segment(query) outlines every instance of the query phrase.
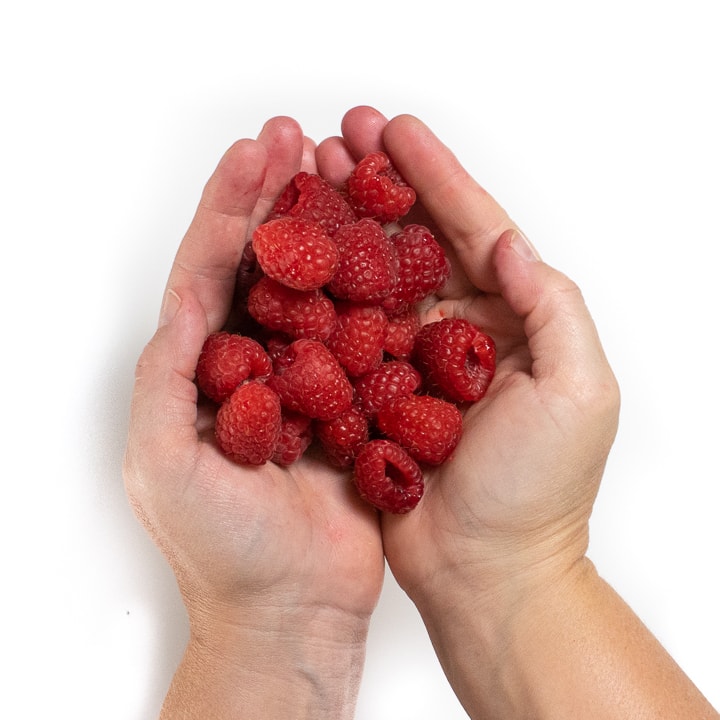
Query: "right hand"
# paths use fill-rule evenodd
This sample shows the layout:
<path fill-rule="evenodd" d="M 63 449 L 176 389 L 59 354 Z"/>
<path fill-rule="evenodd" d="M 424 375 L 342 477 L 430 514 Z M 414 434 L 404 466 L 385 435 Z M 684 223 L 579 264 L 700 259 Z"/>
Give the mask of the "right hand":
<path fill-rule="evenodd" d="M 454 272 L 450 282 L 423 318 L 427 322 L 442 316 L 463 317 L 482 326 L 497 340 L 498 370 L 485 397 L 465 412 L 465 432 L 451 460 L 428 473 L 426 495 L 407 516 L 382 516 L 383 546 L 393 574 L 417 606 L 450 683 L 470 718 L 599 718 L 613 720 L 688 717 L 717 720 L 718 714 L 621 598 L 600 577 L 586 555 L 590 514 L 617 426 L 620 394 L 579 289 L 567 278 L 542 262 L 499 205 L 470 177 L 444 145 L 421 122 L 407 115 L 388 121 L 371 108 L 355 108 L 343 119 L 343 138 L 330 139 L 317 148 L 318 168 L 336 181 L 349 171 L 353 158 L 383 147 L 421 200 L 411 221 L 428 223 L 448 249 Z"/>
<path fill-rule="evenodd" d="M 453 587 L 463 587 L 479 599 L 496 597 L 498 588 L 509 583 L 528 592 L 544 583 L 553 583 L 585 556 L 588 539 L 588 522 L 605 462 L 616 432 L 619 403 L 618 389 L 579 289 L 569 279 L 540 261 L 501 207 L 464 170 L 449 150 L 419 120 L 407 115 L 388 121 L 372 108 L 362 107 L 349 111 L 342 123 L 343 137 L 326 139 L 317 149 L 319 171 L 334 182 L 340 181 L 357 158 L 372 150 L 385 149 L 409 184 L 417 190 L 420 207 L 413 210 L 413 220 L 429 224 L 446 247 L 454 266 L 451 280 L 423 318 L 424 323 L 445 316 L 462 317 L 485 328 L 497 340 L 498 369 L 486 397 L 465 412 L 464 434 L 451 460 L 427 473 L 426 494 L 416 509 L 404 516 L 382 516 L 383 540 L 388 563 L 399 583 L 420 607 L 451 601 Z"/>

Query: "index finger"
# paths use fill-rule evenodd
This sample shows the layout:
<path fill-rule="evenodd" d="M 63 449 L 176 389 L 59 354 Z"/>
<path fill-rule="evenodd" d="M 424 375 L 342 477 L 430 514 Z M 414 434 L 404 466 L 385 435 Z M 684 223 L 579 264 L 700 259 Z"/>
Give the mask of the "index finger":
<path fill-rule="evenodd" d="M 389 121 L 383 132 L 383 141 L 388 153 L 399 171 L 416 192 L 420 201 L 448 242 L 452 245 L 470 281 L 478 288 L 487 292 L 499 292 L 499 287 L 492 260 L 493 250 L 498 239 L 505 231 L 518 228 L 498 202 L 477 182 L 468 173 L 448 147 L 443 144 L 423 122 L 411 115 L 400 115 Z"/>
<path fill-rule="evenodd" d="M 198 208 L 177 252 L 166 287 L 182 296 L 184 289 L 191 289 L 206 311 L 210 331 L 218 329 L 224 324 L 231 306 L 238 268 L 249 235 L 291 176 L 301 166 L 305 140 L 298 124 L 290 118 L 278 117 L 267 122 L 257 140 L 240 139 L 226 151 L 204 188 Z"/>
<path fill-rule="evenodd" d="M 262 188 L 267 166 L 267 150 L 257 141 L 244 139 L 236 142 L 224 155 L 204 188 L 198 208 L 176 254 L 166 288 L 184 297 L 184 290 L 191 290 L 199 300 L 206 312 L 209 329 L 216 330 L 222 325 L 228 313 L 234 287 L 236 274 L 245 242 L 249 222 Z"/>
<path fill-rule="evenodd" d="M 322 175 L 338 186 L 347 178 L 355 163 L 367 153 L 381 150 L 387 152 L 406 181 L 416 190 L 420 202 L 446 240 L 451 244 L 472 284 L 486 292 L 498 292 L 499 287 L 491 259 L 495 243 L 505 230 L 518 229 L 505 211 L 489 193 L 470 176 L 451 151 L 416 117 L 402 114 L 388 121 L 378 110 L 368 106 L 358 106 L 348 111 L 342 119 L 342 137 L 332 137 L 323 141 L 317 148 L 318 165 Z"/>

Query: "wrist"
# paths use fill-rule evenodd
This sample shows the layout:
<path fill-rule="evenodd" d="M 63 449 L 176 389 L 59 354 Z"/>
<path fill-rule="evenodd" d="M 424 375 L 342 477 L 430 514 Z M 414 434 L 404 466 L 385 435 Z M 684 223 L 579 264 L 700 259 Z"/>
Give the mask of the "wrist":
<path fill-rule="evenodd" d="M 263 606 L 241 611 L 194 613 L 191 619 L 190 637 L 183 661 L 176 674 L 166 700 L 162 717 L 176 717 L 180 707 L 188 718 L 214 717 L 218 719 L 243 717 L 283 719 L 326 718 L 336 720 L 353 716 L 363 668 L 369 618 L 361 618 L 327 607 L 282 608 Z"/>
<path fill-rule="evenodd" d="M 574 520 L 566 523 L 565 527 L 552 527 L 538 531 L 520 531 L 513 536 L 502 534 L 497 537 L 466 537 L 456 534 L 448 541 L 438 543 L 426 558 L 426 562 L 401 563 L 390 561 L 390 565 L 405 590 L 421 612 L 430 617 L 437 615 L 442 617 L 449 601 L 471 607 L 474 614 L 482 614 L 490 624 L 504 624 L 507 615 L 512 615 L 546 589 L 550 590 L 574 575 L 579 568 L 585 567 L 588 544 L 588 526 L 586 522 Z"/>
<path fill-rule="evenodd" d="M 497 610 L 490 612 L 483 597 L 474 606 L 471 595 L 463 590 L 458 601 L 442 612 L 421 610 L 449 680 L 470 718 L 534 718 L 538 720 L 573 720 L 578 717 L 617 720 L 628 718 L 691 717 L 716 718 L 717 713 L 622 599 L 601 579 L 590 561 L 583 558 L 551 582 L 524 585 L 517 596 L 499 593 L 496 599 Z"/>
<path fill-rule="evenodd" d="M 534 716 L 533 689 L 524 674 L 530 643 L 535 642 L 534 628 L 542 622 L 548 607 L 558 608 L 584 592 L 582 588 L 593 584 L 597 579 L 595 568 L 586 556 L 571 560 L 567 558 L 504 574 L 498 569 L 484 567 L 484 572 L 469 566 L 455 569 L 433 583 L 423 592 L 415 593 L 413 598 L 427 628 L 441 664 L 453 689 L 471 718 Z"/>

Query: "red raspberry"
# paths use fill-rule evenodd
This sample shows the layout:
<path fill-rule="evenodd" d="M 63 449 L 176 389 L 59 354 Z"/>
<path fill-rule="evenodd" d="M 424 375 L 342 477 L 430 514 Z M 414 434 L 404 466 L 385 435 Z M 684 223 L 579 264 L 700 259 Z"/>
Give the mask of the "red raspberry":
<path fill-rule="evenodd" d="M 258 262 L 251 241 L 245 244 L 236 276 L 235 295 L 231 311 L 231 315 L 226 323 L 226 328 L 231 328 L 235 331 L 253 337 L 255 324 L 253 320 L 247 313 L 247 299 L 250 288 L 262 277 L 263 272 Z"/>
<path fill-rule="evenodd" d="M 306 338 L 324 341 L 331 335 L 336 323 L 336 313 L 332 301 L 320 290 L 300 291 L 285 286 L 267 277 L 263 277 L 251 288 L 248 297 L 248 312 L 256 321 L 269 330 L 282 332 L 295 339 Z"/>
<path fill-rule="evenodd" d="M 438 321 L 427 324 L 421 328 L 417 336 L 413 357 L 413 361 L 423 376 L 427 391 L 456 402 L 475 402 L 484 396 L 495 372 L 496 356 L 495 344 L 492 338 L 467 320 L 458 318 L 444 318 Z"/>
<path fill-rule="evenodd" d="M 379 301 L 389 294 L 393 286 L 397 272 L 397 262 L 394 247 L 381 225 L 377 221 L 367 218 L 340 228 L 334 237 L 339 253 L 339 263 L 335 274 L 328 284 L 327 289 L 337 298 L 361 302 L 368 301 Z"/>
<path fill-rule="evenodd" d="M 268 332 L 262 332 L 257 336 L 259 341 L 264 347 L 273 364 L 279 355 L 283 353 L 293 340 L 288 335 L 278 332 L 266 331 Z"/>
<path fill-rule="evenodd" d="M 399 360 L 385 361 L 375 369 L 354 381 L 355 403 L 359 410 L 369 418 L 374 418 L 377 413 L 386 402 L 397 396 L 414 393 L 419 387 L 421 383 L 421 377 L 419 373 L 410 363 Z"/>
<path fill-rule="evenodd" d="M 350 467 L 360 449 L 369 439 L 369 430 L 367 418 L 354 407 L 350 408 L 334 419 L 314 422 L 314 432 L 329 460 L 338 467 Z"/>
<path fill-rule="evenodd" d="M 227 399 L 240 384 L 250 379 L 266 379 L 273 372 L 270 358 L 262 346 L 252 338 L 223 331 L 209 334 L 203 345 L 196 367 L 196 379 L 199 388 L 207 397 L 219 403 Z"/>
<path fill-rule="evenodd" d="M 311 419 L 304 415 L 286 411 L 282 413 L 280 434 L 271 461 L 283 466 L 288 466 L 300 458 L 311 443 L 313 438 Z"/>
<path fill-rule="evenodd" d="M 462 417 L 457 407 L 453 404 L 441 399 L 426 395 L 405 394 L 390 400 L 384 404 L 377 414 L 377 426 L 383 434 L 403 447 L 416 461 L 438 466 L 447 459 L 455 448 L 462 434 Z"/>
<path fill-rule="evenodd" d="M 343 189 L 336 189 L 318 175 L 299 171 L 288 183 L 265 222 L 258 226 L 244 249 L 238 272 L 234 310 L 224 332 L 208 335 L 196 370 L 199 390 L 221 403 L 216 418 L 216 437 L 224 453 L 242 464 L 261 464 L 270 460 L 283 467 L 294 463 L 316 439 L 328 462 L 340 468 L 354 467 L 354 480 L 361 496 L 381 510 L 403 514 L 416 506 L 424 491 L 421 464 L 436 465 L 450 457 L 462 434 L 462 415 L 455 403 L 482 397 L 495 370 L 495 348 L 491 338 L 473 326 L 455 321 L 432 323 L 421 330 L 417 304 L 442 288 L 451 273 L 448 258 L 427 227 L 412 223 L 390 236 L 384 225 L 405 216 L 417 198 L 384 152 L 375 152 L 360 160 Z"/>
<path fill-rule="evenodd" d="M 442 288 L 450 275 L 450 265 L 445 253 L 428 228 L 417 224 L 410 224 L 391 236 L 398 259 L 398 271 L 397 280 L 391 292 L 382 302 L 383 308 L 390 313 L 397 314 Z"/>
<path fill-rule="evenodd" d="M 345 372 L 329 349 L 323 343 L 313 340 L 301 339 L 293 342 L 274 364 L 274 373 L 267 381 L 268 385 L 277 392 L 285 409 L 300 413 L 315 419 L 328 420 L 338 416 L 352 405 L 353 388 Z"/>
<path fill-rule="evenodd" d="M 358 452 L 354 465 L 354 482 L 361 496 L 367 501 L 380 510 L 398 514 L 406 513 L 416 507 L 424 492 L 424 482 L 422 472 L 417 463 L 396 443 L 382 439 L 368 441 Z"/>
<path fill-rule="evenodd" d="M 318 289 L 327 283 L 335 273 L 338 262 L 338 251 L 334 242 L 327 234 L 321 225 L 309 220 L 294 218 L 280 218 L 258 225 L 253 234 L 252 245 L 260 265 L 267 276 L 289 287 L 304 291 Z"/>
<path fill-rule="evenodd" d="M 341 303 L 336 306 L 337 319 L 335 329 L 326 342 L 327 347 L 332 351 L 349 376 L 354 377 L 362 375 L 377 367 L 383 361 L 383 348 L 388 322 L 386 315 L 380 307 Z"/>
<path fill-rule="evenodd" d="M 264 383 L 259 381 L 249 381 L 239 386 L 227 400 L 220 406 L 216 418 L 215 433 L 222 451 L 240 464 L 261 465 L 271 458 L 277 443 L 281 426 L 281 407 L 278 395 Z"/>
<path fill-rule="evenodd" d="M 302 218 L 314 221 L 322 226 L 330 237 L 334 236 L 340 226 L 353 222 L 357 219 L 353 210 L 343 195 L 320 176 L 302 171 L 296 174 L 290 181 L 276 202 L 270 215 L 270 219 L 287 215 L 296 218 Z"/>
<path fill-rule="evenodd" d="M 376 152 L 366 155 L 355 167 L 348 178 L 347 187 L 350 201 L 358 217 L 372 217 L 383 223 L 393 222 L 406 215 L 416 200 L 416 193 L 403 179 L 388 157 L 384 152 Z"/>
<path fill-rule="evenodd" d="M 397 315 L 390 316 L 385 341 L 384 350 L 387 354 L 397 359 L 407 359 L 411 356 L 414 346 L 416 336 L 420 328 L 420 322 L 419 315 L 413 306 L 405 311 Z"/>

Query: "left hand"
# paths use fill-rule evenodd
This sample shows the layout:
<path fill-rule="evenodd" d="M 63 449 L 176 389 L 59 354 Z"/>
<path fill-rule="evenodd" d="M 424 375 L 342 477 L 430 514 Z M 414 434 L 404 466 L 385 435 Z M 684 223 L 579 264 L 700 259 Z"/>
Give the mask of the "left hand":
<path fill-rule="evenodd" d="M 227 151 L 206 186 L 196 214 L 180 246 L 169 277 L 159 328 L 138 361 L 124 471 L 126 489 L 136 513 L 172 565 L 190 618 L 191 638 L 227 651 L 228 640 L 241 628 L 274 638 L 279 654 L 269 659 L 278 674 L 283 672 L 282 652 L 327 643 L 346 655 L 345 641 L 362 655 L 370 615 L 378 600 L 383 578 L 384 560 L 377 513 L 360 499 L 344 473 L 308 456 L 286 469 L 270 463 L 260 467 L 243 467 L 229 460 L 214 443 L 211 411 L 199 404 L 193 372 L 206 334 L 221 328 L 229 316 L 242 249 L 288 180 L 300 169 L 315 172 L 314 147 L 292 119 L 277 117 L 266 124 L 257 140 L 240 140 Z M 248 661 L 262 668 L 264 660 L 259 653 Z M 249 651 L 237 642 L 237 654 Z"/>

